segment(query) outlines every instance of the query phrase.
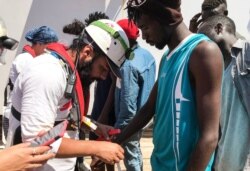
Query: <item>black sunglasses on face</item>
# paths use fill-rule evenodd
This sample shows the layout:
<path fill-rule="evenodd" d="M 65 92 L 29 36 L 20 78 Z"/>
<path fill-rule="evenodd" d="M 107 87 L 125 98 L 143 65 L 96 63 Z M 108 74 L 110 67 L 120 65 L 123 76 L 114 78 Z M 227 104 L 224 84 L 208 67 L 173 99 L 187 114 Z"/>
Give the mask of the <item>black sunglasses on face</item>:
<path fill-rule="evenodd" d="M 12 50 L 16 49 L 16 48 L 18 45 L 18 41 L 12 38 L 6 36 L 2 36 L 1 38 L 0 36 L 0 46 L 7 49 Z"/>

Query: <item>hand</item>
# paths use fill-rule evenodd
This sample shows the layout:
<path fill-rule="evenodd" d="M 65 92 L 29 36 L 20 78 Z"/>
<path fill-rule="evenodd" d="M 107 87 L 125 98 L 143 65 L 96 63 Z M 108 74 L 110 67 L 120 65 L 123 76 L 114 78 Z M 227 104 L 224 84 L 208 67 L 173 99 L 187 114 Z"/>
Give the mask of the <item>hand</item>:
<path fill-rule="evenodd" d="M 92 155 L 92 160 L 90 166 L 92 171 L 101 171 L 105 170 L 105 163 L 98 158 L 93 156 Z"/>
<path fill-rule="evenodd" d="M 102 124 L 97 122 L 96 125 L 97 123 L 97 129 L 93 132 L 100 137 L 102 137 L 106 140 L 110 140 L 111 137 L 110 136 L 108 132 L 112 129 L 114 129 L 114 127 Z"/>
<path fill-rule="evenodd" d="M 1 151 L 0 152 L 0 171 L 4 171 L 6 170 L 11 171 L 18 170 L 22 170 L 40 167 L 50 159 L 54 157 L 56 155 L 52 153 L 45 153 L 51 148 L 48 146 L 30 147 L 30 143 L 21 143 L 23 144 L 16 145 L 5 149 Z"/>
<path fill-rule="evenodd" d="M 119 163 L 119 161 L 124 159 L 124 151 L 120 145 L 114 143 L 103 141 L 98 141 L 96 147 L 97 153 L 96 151 L 95 157 L 97 157 L 104 162 L 110 164 L 114 165 L 115 163 Z"/>
<path fill-rule="evenodd" d="M 198 27 L 203 20 L 198 18 L 202 17 L 201 16 L 201 13 L 199 13 L 195 15 L 194 16 L 190 21 L 189 30 L 194 33 L 197 33 L 198 29 Z"/>

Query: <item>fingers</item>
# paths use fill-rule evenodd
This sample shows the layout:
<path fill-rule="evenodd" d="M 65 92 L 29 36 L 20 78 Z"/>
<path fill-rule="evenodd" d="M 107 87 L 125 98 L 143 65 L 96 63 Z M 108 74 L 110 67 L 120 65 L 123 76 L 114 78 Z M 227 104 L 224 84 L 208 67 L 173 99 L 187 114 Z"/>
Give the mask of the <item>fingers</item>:
<path fill-rule="evenodd" d="M 121 159 L 120 160 L 124 159 L 124 149 L 120 146 L 118 144 L 118 149 L 119 147 L 117 154 L 116 152 L 117 156 Z"/>
<path fill-rule="evenodd" d="M 29 154 L 35 155 L 42 154 L 50 150 L 52 148 L 48 146 L 40 146 L 38 147 L 29 147 L 28 151 L 29 149 Z"/>
<path fill-rule="evenodd" d="M 117 148 L 118 148 L 116 152 L 114 152 L 114 154 L 113 159 L 110 164 L 118 163 L 119 161 L 124 159 L 124 152 L 123 148 L 119 145 L 117 143 Z"/>
<path fill-rule="evenodd" d="M 55 154 L 53 153 L 45 153 L 47 154 L 42 154 L 34 155 L 32 159 L 31 163 L 39 164 L 43 164 L 44 163 L 48 160 L 55 157 Z"/>
<path fill-rule="evenodd" d="M 194 15 L 191 20 L 192 21 L 197 21 L 201 15 L 201 13 L 197 13 L 199 14 Z"/>
<path fill-rule="evenodd" d="M 119 152 L 115 155 L 117 156 L 119 160 L 123 160 L 124 158 L 124 154 L 120 152 Z"/>
<path fill-rule="evenodd" d="M 197 25 L 199 26 L 203 21 L 202 19 L 201 19 L 197 21 Z"/>
<path fill-rule="evenodd" d="M 110 138 L 109 133 L 108 135 L 109 130 L 113 129 L 113 127 L 106 125 L 105 125 L 98 123 L 98 128 L 96 132 L 95 133 L 99 136 L 101 136 L 105 138 L 105 140 L 110 140 Z"/>
<path fill-rule="evenodd" d="M 36 163 L 34 164 L 29 164 L 25 169 L 25 170 L 28 169 L 37 168 L 42 166 L 44 164 Z"/>
<path fill-rule="evenodd" d="M 55 157 L 55 154 L 53 153 L 44 153 L 46 152 L 51 148 L 47 146 L 41 146 L 39 147 L 35 147 L 29 148 L 29 153 L 31 154 L 29 159 L 29 163 L 31 163 L 27 165 L 26 169 L 36 168 L 40 167 L 45 164 L 48 160 Z"/>
<path fill-rule="evenodd" d="M 105 139 L 106 140 L 110 140 L 109 134 L 108 133 L 109 129 L 104 130 L 106 131 L 102 131 L 102 135 Z"/>
<path fill-rule="evenodd" d="M 116 156 L 113 163 L 112 161 L 112 164 L 119 163 L 120 161 L 121 160 L 117 157 Z"/>
<path fill-rule="evenodd" d="M 29 148 L 29 151 L 31 152 L 29 152 L 32 156 L 31 160 L 33 160 L 30 162 L 35 163 L 39 163 L 46 162 L 47 160 L 55 157 L 55 154 L 53 153 L 46 153 L 49 149 L 50 151 L 50 147 L 48 146 L 38 146 L 40 147 L 35 147 Z"/>

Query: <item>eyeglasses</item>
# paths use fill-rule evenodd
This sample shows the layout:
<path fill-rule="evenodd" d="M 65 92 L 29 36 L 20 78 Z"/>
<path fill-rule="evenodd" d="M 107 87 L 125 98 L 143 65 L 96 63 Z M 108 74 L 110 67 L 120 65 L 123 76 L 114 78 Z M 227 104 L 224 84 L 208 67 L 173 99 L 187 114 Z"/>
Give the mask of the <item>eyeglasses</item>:
<path fill-rule="evenodd" d="M 128 0 L 127 6 L 130 7 L 138 7 L 144 4 L 147 0 Z"/>
<path fill-rule="evenodd" d="M 18 41 L 12 38 L 6 36 L 2 36 L 1 38 L 0 36 L 0 47 L 2 47 L 6 49 L 12 50 L 16 49 L 18 45 Z"/>

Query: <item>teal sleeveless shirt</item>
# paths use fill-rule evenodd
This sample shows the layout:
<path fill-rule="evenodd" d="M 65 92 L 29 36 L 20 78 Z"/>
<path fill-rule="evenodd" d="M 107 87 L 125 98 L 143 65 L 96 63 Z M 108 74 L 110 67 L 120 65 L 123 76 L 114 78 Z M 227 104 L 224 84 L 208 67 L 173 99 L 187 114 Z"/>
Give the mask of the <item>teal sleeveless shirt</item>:
<path fill-rule="evenodd" d="M 185 38 L 169 55 L 167 51 L 163 56 L 160 66 L 158 78 L 158 89 L 156 105 L 156 110 L 153 135 L 153 139 L 154 149 L 151 158 L 151 162 L 153 171 L 185 171 L 191 154 L 197 142 L 199 135 L 198 122 L 196 108 L 195 92 L 192 87 L 189 76 L 189 59 L 194 48 L 202 41 L 206 41 L 210 40 L 206 36 L 199 34 L 193 34 Z M 212 170 L 208 165 L 207 171 Z"/>

